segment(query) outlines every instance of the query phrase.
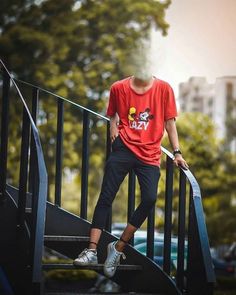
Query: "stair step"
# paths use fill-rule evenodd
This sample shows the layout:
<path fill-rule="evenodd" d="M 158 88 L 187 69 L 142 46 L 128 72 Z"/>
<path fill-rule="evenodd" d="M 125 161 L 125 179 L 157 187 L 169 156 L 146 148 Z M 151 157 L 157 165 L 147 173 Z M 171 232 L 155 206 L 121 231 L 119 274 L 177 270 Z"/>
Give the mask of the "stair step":
<path fill-rule="evenodd" d="M 90 293 L 92 292 L 88 293 L 82 292 L 84 293 L 72 292 L 67 292 L 60 291 L 56 292 L 47 292 L 43 294 L 46 295 L 92 295 L 90 294 L 97 295 L 103 295 L 101 294 L 108 295 L 113 295 L 111 294 L 120 295 L 159 295 L 157 294 L 162 295 L 164 294 L 154 293 L 139 293 L 133 292 L 123 293 L 111 292 L 107 293 L 109 292 L 100 293 L 102 292 L 96 293 L 97 292 Z"/>
<path fill-rule="evenodd" d="M 66 263 L 55 263 L 49 264 L 51 263 L 45 263 L 47 264 L 43 264 L 43 270 L 60 269 L 69 269 L 67 270 L 74 269 L 93 270 L 97 271 L 102 270 L 103 270 L 103 264 L 98 264 L 86 266 L 76 266 L 71 263 L 70 264 Z M 130 265 L 122 264 L 117 267 L 117 270 L 137 271 L 141 271 L 142 270 L 142 266 L 140 265 Z"/>
<path fill-rule="evenodd" d="M 111 292 L 107 293 L 109 292 L 100 293 L 102 292 L 96 293 L 97 292 L 90 293 L 92 292 L 88 293 L 82 292 L 84 293 L 72 292 L 67 292 L 60 291 L 56 292 L 47 292 L 43 294 L 46 295 L 92 295 L 90 294 L 97 295 L 103 295 L 101 294 L 108 295 L 113 295 L 111 294 L 120 295 L 163 295 L 163 292 L 162 294 L 156 293 L 139 293 L 133 292 L 123 293 Z"/>
<path fill-rule="evenodd" d="M 89 241 L 89 237 L 85 236 L 66 236 L 50 235 L 45 235 L 44 237 L 44 241 L 50 242 L 53 241 L 61 241 L 65 242 L 63 241 L 70 242 L 87 242 Z"/>

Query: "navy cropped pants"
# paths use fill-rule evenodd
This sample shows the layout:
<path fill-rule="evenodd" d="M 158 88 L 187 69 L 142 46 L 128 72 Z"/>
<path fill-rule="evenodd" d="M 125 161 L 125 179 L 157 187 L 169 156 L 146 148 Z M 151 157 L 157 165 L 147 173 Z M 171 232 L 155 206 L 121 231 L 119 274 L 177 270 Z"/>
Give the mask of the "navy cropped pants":
<path fill-rule="evenodd" d="M 92 228 L 104 229 L 105 227 L 107 217 L 113 201 L 126 175 L 133 169 L 138 179 L 141 192 L 141 201 L 128 222 L 138 229 L 142 224 L 155 204 L 157 197 L 157 188 L 160 175 L 160 170 L 158 166 L 150 165 L 139 160 L 134 153 L 129 150 L 122 141 L 119 135 L 112 144 L 112 151 L 106 162 L 101 190 L 97 204 L 94 213 L 92 223 Z"/>

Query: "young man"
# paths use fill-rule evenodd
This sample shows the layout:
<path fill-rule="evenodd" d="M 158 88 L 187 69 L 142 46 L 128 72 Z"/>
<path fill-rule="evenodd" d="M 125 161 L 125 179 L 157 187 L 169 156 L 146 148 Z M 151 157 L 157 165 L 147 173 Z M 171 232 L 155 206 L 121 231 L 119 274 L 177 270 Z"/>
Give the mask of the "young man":
<path fill-rule="evenodd" d="M 112 144 L 112 151 L 106 163 L 104 176 L 100 195 L 94 212 L 90 234 L 90 241 L 88 249 L 83 250 L 79 256 L 74 261 L 74 265 L 86 265 L 97 264 L 97 245 L 99 241 L 101 233 L 105 226 L 107 216 L 120 185 L 131 169 L 133 169 L 138 179 L 141 192 L 141 202 L 133 214 L 119 240 L 108 245 L 107 252 L 107 258 L 104 264 L 104 274 L 108 277 L 112 277 L 115 273 L 116 269 L 121 257 L 125 258 L 123 251 L 125 246 L 132 237 L 137 229 L 141 226 L 156 202 L 157 194 L 157 187 L 160 175 L 161 140 L 166 129 L 175 156 L 174 163 L 187 169 L 188 165 L 183 158 L 179 149 L 178 135 L 175 123 L 175 118 L 177 115 L 176 105 L 173 91 L 169 84 L 152 76 L 141 78 L 135 75 L 114 83 L 111 88 L 107 114 L 110 118 L 110 136 Z"/>

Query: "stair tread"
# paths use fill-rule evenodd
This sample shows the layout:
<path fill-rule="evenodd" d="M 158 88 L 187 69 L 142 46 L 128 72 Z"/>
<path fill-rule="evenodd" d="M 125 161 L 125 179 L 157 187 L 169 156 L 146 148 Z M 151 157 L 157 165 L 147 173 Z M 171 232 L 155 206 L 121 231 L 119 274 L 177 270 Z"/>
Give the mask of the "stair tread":
<path fill-rule="evenodd" d="M 98 270 L 102 270 L 104 265 L 105 264 L 99 264 L 84 266 L 75 266 L 74 264 L 70 263 L 47 263 L 43 264 L 43 270 L 52 269 L 79 269 Z M 134 265 L 122 264 L 117 267 L 118 270 L 142 270 L 142 266 L 140 265 Z"/>
<path fill-rule="evenodd" d="M 139 293 L 133 292 L 122 293 L 112 292 L 108 292 L 100 293 L 102 292 L 95 293 L 97 292 L 90 293 L 92 292 L 88 293 L 85 292 L 79 293 L 77 291 L 75 292 L 65 292 L 61 291 L 55 292 L 46 291 L 45 295 L 77 295 L 92 295 L 90 294 L 97 295 L 105 294 L 108 295 L 140 295 L 157 295 L 160 293 L 143 293 L 137 292 Z M 162 295 L 161 293 L 160 295 Z"/>
<path fill-rule="evenodd" d="M 55 292 L 46 291 L 45 295 L 77 295 L 92 295 L 90 294 L 97 295 L 103 295 L 101 294 L 110 295 L 142 295 L 157 295 L 160 293 L 144 293 L 128 292 L 126 293 L 108 292 L 100 293 L 102 292 L 95 293 L 97 292 L 90 293 L 92 292 L 88 293 L 85 292 L 79 293 L 77 291 L 75 292 L 65 292 L 61 291 Z M 163 295 L 163 292 L 162 294 L 159 295 Z"/>
<path fill-rule="evenodd" d="M 70 235 L 72 236 L 60 235 L 45 235 L 44 237 L 44 241 L 71 241 L 75 242 L 76 241 L 78 242 L 83 241 L 87 241 L 85 242 L 89 241 L 89 237 L 87 236 L 74 236 Z"/>

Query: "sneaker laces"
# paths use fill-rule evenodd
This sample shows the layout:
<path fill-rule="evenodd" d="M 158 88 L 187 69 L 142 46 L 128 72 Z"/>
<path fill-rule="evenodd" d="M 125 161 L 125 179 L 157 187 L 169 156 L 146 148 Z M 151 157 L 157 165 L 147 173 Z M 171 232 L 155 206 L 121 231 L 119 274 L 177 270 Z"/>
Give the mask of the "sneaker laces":
<path fill-rule="evenodd" d="M 88 255 L 86 254 L 90 252 L 91 253 L 96 254 L 96 252 L 90 249 L 87 249 L 87 248 L 83 250 L 78 256 L 78 258 L 82 258 L 84 255 L 88 258 L 86 259 L 89 259 Z"/>
<path fill-rule="evenodd" d="M 115 263 L 116 263 L 118 258 L 121 257 L 125 260 L 126 258 L 125 254 L 122 252 L 120 252 L 116 251 L 114 257 L 113 255 L 113 259 L 106 265 L 109 267 L 113 267 Z"/>

